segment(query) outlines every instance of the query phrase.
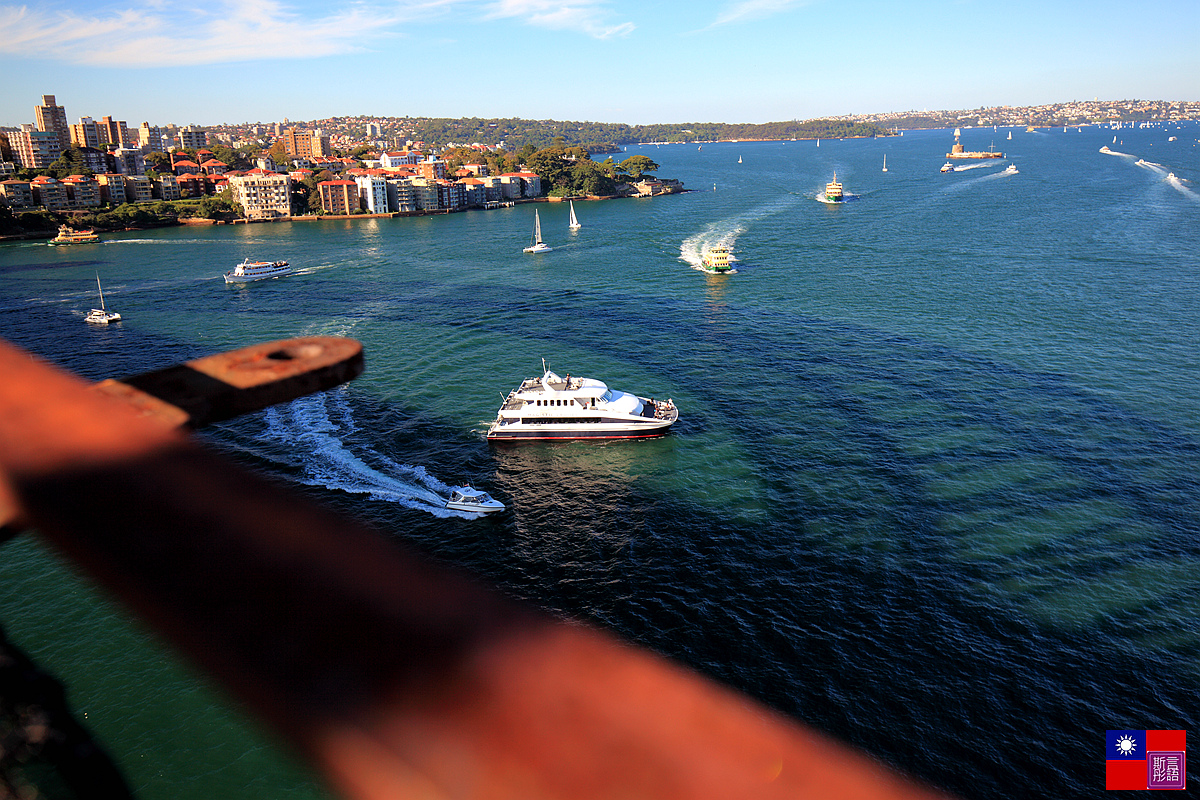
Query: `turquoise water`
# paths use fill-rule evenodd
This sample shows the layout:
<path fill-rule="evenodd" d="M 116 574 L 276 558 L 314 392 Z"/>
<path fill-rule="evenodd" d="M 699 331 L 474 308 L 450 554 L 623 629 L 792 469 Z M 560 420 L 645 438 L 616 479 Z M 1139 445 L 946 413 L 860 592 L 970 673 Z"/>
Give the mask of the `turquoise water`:
<path fill-rule="evenodd" d="M 914 132 L 890 139 L 638 147 L 694 191 L 682 196 L 575 204 L 584 229 L 568 234 L 566 206 L 539 205 L 549 255 L 522 255 L 533 221 L 530 206 L 426 218 L 289 223 L 120 233 L 89 247 L 0 244 L 0 323 L 6 338 L 91 378 L 128 374 L 255 341 L 307 334 L 351 335 L 366 344 L 367 372 L 349 387 L 217 427 L 204 437 L 246 465 L 271 472 L 403 542 L 479 572 L 511 593 L 595 622 L 684 662 L 966 798 L 1101 796 L 1105 729 L 1197 728 L 1200 601 L 1200 362 L 1193 353 L 1200 334 L 1200 125 L 1168 129 L 963 131 L 967 149 L 1005 149 L 1008 158 L 942 175 L 950 131 Z M 145 798 L 323 796 L 310 779 L 182 667 L 29 539 L 7 543 L 0 571 L 0 622 L 37 660 L 69 682 L 73 701 Z M 545 359 L 558 371 L 599 378 L 618 388 L 675 399 L 682 417 L 671 434 L 656 441 L 489 446 L 482 436 L 502 397 Z M 469 480 L 510 505 L 497 519 L 471 520 L 439 508 L 448 486 Z M 244 257 L 291 260 L 301 274 L 240 288 L 218 277 Z M 83 325 L 97 271 L 123 323 L 108 330 Z M 729 244 L 739 272 L 719 277 L 696 269 L 703 246 Z M 835 171 L 851 200 L 836 207 L 815 200 Z"/>

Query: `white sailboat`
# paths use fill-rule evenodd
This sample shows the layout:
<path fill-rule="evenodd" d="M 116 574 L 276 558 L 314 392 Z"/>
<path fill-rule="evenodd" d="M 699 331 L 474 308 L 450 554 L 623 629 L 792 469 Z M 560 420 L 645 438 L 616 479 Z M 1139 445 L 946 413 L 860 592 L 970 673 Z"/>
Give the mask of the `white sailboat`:
<path fill-rule="evenodd" d="M 883 157 L 883 163 L 882 172 L 886 172 L 888 171 L 886 163 L 886 153 Z"/>
<path fill-rule="evenodd" d="M 544 253 L 549 252 L 553 249 L 545 244 L 542 239 L 540 224 L 540 218 L 535 208 L 535 224 L 532 238 L 531 245 L 522 250 L 526 253 Z"/>
<path fill-rule="evenodd" d="M 1010 130 L 1008 133 L 1007 139 L 1010 140 L 1012 139 L 1012 133 Z"/>
<path fill-rule="evenodd" d="M 741 156 L 739 156 L 738 162 L 739 164 L 743 163 Z"/>
<path fill-rule="evenodd" d="M 103 294 L 97 272 L 97 286 L 101 302 L 101 309 L 91 309 L 85 317 L 85 322 L 97 324 L 106 324 L 121 321 L 122 317 L 119 313 L 107 311 Z"/>
<path fill-rule="evenodd" d="M 582 227 L 576 216 L 573 205 L 573 201 L 570 201 L 569 229 L 573 231 L 581 228 Z"/>

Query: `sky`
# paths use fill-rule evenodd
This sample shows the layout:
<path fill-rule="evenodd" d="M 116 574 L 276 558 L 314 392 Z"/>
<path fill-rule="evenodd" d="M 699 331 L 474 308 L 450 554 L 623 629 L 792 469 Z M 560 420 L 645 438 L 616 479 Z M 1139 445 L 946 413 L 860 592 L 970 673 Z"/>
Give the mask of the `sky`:
<path fill-rule="evenodd" d="M 135 126 L 306 121 L 336 116 L 511 117 L 639 124 L 690 122 L 766 122 L 848 114 L 1032 105 L 1090 99 L 1200 100 L 1200 0 L 1009 0 L 522 0 L 213 0 L 187 4 L 163 0 L 0 0 L 0 126 L 34 122 L 34 106 L 51 93 L 72 122 L 109 115 Z"/>

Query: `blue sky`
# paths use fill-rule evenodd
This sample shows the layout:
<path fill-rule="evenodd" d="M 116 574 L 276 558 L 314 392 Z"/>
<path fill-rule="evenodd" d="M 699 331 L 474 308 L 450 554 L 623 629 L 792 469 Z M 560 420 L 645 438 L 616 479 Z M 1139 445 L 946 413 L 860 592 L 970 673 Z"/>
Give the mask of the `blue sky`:
<path fill-rule="evenodd" d="M 54 94 L 70 120 L 108 115 L 137 124 L 205 124 L 314 119 L 342 115 L 551 118 L 641 124 L 697 121 L 760 122 L 852 113 L 1041 104 L 1082 98 L 1200 100 L 1200 0 L 1091 0 L 1014 0 L 1008 3 L 976 0 L 696 0 L 689 2 L 603 0 L 214 0 L 190 5 L 163 0 L 40 0 L 22 3 L 0 0 L 0 125 L 31 123 L 42 94 Z"/>

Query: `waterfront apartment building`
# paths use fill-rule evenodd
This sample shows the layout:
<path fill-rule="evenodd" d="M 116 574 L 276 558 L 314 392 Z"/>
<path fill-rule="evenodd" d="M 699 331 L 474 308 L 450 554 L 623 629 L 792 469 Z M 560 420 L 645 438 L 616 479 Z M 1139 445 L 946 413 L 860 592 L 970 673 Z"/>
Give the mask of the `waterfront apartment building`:
<path fill-rule="evenodd" d="M 275 173 L 260 169 L 256 169 L 239 176 L 232 176 L 228 179 L 233 201 L 242 206 L 246 219 L 272 219 L 291 216 L 291 180 L 288 175 Z"/>
<path fill-rule="evenodd" d="M 175 176 L 170 174 L 161 174 L 153 180 L 153 186 L 152 190 L 154 198 L 165 201 L 177 200 L 181 198 L 181 194 L 179 184 Z"/>
<path fill-rule="evenodd" d="M 56 131 L 39 131 L 32 124 L 23 124 L 21 129 L 10 137 L 17 162 L 27 169 L 43 169 L 58 159 L 65 148 Z"/>
<path fill-rule="evenodd" d="M 70 201 L 66 186 L 56 179 L 48 176 L 39 176 L 31 181 L 30 184 L 36 204 L 52 211 L 63 211 L 70 207 Z"/>
<path fill-rule="evenodd" d="M 96 179 L 100 186 L 101 198 L 104 203 L 119 205 L 126 202 L 125 176 L 118 173 L 105 173 L 97 175 Z"/>
<path fill-rule="evenodd" d="M 388 207 L 391 212 L 410 213 L 416 211 L 413 188 L 408 179 L 396 177 L 389 177 L 385 179 Z"/>
<path fill-rule="evenodd" d="M 0 196 L 10 208 L 23 208 L 32 207 L 36 205 L 30 182 L 12 179 L 0 182 Z"/>
<path fill-rule="evenodd" d="M 37 130 L 45 132 L 53 132 L 57 135 L 61 147 L 66 150 L 70 135 L 70 131 L 64 107 L 56 104 L 56 99 L 54 95 L 43 95 L 42 104 L 35 107 L 35 116 Z"/>
<path fill-rule="evenodd" d="M 349 214 L 359 209 L 358 185 L 353 181 L 344 180 L 320 182 L 317 186 L 325 213 L 342 215 Z"/>
<path fill-rule="evenodd" d="M 70 206 L 77 208 L 97 207 L 101 205 L 101 196 L 99 184 L 95 179 L 81 175 L 72 175 L 61 180 L 67 191 Z"/>
<path fill-rule="evenodd" d="M 360 207 L 373 214 L 387 213 L 389 209 L 386 180 L 383 176 L 360 175 L 353 178 L 358 190 Z"/>
<path fill-rule="evenodd" d="M 131 203 L 153 202 L 153 183 L 146 175 L 124 175 L 125 191 L 125 201 Z"/>

